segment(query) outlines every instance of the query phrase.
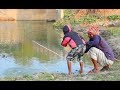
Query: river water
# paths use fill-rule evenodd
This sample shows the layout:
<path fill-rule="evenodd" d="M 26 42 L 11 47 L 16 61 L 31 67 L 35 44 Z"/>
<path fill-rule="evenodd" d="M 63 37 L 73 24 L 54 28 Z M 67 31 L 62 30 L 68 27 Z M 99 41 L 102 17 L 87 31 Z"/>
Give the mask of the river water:
<path fill-rule="evenodd" d="M 68 70 L 67 69 L 67 64 L 65 58 L 65 57 L 67 54 L 68 50 L 62 47 L 60 43 L 61 43 L 61 40 L 62 32 L 58 31 L 54 29 L 51 22 L 39 21 L 2 21 L 4 22 L 0 22 L 0 75 L 1 77 L 8 76 L 16 76 L 21 75 L 32 74 L 41 72 L 58 73 L 63 73 L 67 74 Z M 79 67 L 79 63 L 76 61 L 74 61 L 72 67 L 74 73 L 78 73 Z M 84 69 L 85 73 L 92 68 L 91 67 L 91 66 L 85 64 Z"/>

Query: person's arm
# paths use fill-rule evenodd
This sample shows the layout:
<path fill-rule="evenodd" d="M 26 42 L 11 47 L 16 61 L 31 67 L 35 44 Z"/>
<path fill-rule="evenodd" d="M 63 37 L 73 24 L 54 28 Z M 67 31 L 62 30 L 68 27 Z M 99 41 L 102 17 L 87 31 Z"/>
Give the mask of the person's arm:
<path fill-rule="evenodd" d="M 87 45 L 86 44 L 86 49 L 84 53 L 87 53 L 91 47 Z"/>
<path fill-rule="evenodd" d="M 87 44 L 86 43 L 85 39 L 81 36 L 79 34 L 79 36 L 81 39 L 83 43 L 83 44 Z"/>
<path fill-rule="evenodd" d="M 83 39 L 81 39 L 84 45 L 85 43 L 86 45 L 86 41 Z"/>
<path fill-rule="evenodd" d="M 94 46 L 98 45 L 100 41 L 100 37 L 99 36 L 95 36 L 92 40 L 90 39 L 86 44 L 86 48 L 85 53 L 87 53 L 92 46 Z"/>
<path fill-rule="evenodd" d="M 91 47 L 91 46 L 95 46 L 99 44 L 100 40 L 100 37 L 98 36 L 94 36 L 92 40 L 90 40 L 85 44 L 87 45 Z"/>
<path fill-rule="evenodd" d="M 69 42 L 70 42 L 71 38 L 69 37 L 65 37 L 61 43 L 62 46 L 66 47 Z"/>

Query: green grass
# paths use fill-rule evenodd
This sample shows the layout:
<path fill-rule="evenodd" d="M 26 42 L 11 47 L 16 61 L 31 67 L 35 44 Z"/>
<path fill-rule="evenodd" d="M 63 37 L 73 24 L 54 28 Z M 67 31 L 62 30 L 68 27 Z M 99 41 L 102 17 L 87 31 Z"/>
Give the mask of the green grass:
<path fill-rule="evenodd" d="M 112 34 L 114 36 L 120 36 L 120 28 L 118 27 L 110 27 L 108 28 L 107 28 Z"/>

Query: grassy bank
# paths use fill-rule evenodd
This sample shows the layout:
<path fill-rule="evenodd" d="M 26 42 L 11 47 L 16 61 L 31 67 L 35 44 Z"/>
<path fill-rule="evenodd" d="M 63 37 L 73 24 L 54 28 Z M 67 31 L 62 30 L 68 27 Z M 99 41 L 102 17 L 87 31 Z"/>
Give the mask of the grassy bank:
<path fill-rule="evenodd" d="M 120 80 L 120 69 L 119 71 L 120 67 L 120 62 L 116 61 L 115 62 L 112 67 L 111 67 L 109 71 L 100 72 L 99 74 L 90 74 L 86 75 L 74 74 L 70 76 L 66 75 L 68 74 L 60 73 L 54 73 L 50 74 L 46 72 L 42 73 L 38 73 L 31 75 L 27 75 L 12 77 L 8 77 L 0 78 L 1 81 L 116 81 Z"/>

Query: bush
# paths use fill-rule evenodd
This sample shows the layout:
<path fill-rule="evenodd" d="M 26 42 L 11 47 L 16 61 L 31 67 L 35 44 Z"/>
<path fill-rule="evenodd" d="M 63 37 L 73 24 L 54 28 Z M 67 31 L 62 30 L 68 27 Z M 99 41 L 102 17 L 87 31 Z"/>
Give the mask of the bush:
<path fill-rule="evenodd" d="M 75 19 L 75 11 L 71 9 L 67 9 L 64 11 L 64 15 L 63 19 L 60 20 L 55 22 L 53 25 L 55 28 L 60 29 L 66 24 L 70 24 L 73 28 L 75 25 L 81 24 L 79 23 L 83 24 L 88 23 L 89 24 L 95 22 L 96 22 L 97 19 L 99 19 L 97 16 L 93 15 L 87 15 L 83 17 L 78 18 L 80 19 Z"/>
<path fill-rule="evenodd" d="M 79 20 L 79 23 L 85 24 L 86 23 L 90 24 L 91 23 L 96 22 L 97 19 L 98 18 L 92 15 L 87 15 L 81 18 L 79 18 L 78 22 Z"/>
<path fill-rule="evenodd" d="M 110 15 L 112 16 L 108 16 L 107 19 L 111 21 L 118 20 L 120 20 L 120 15 Z"/>
<path fill-rule="evenodd" d="M 60 29 L 66 24 L 71 24 L 69 25 L 73 26 L 79 23 L 78 20 L 75 19 L 75 14 L 74 10 L 70 9 L 66 9 L 64 12 L 64 16 L 63 19 L 60 20 L 55 22 L 53 25 L 54 27 Z"/>

